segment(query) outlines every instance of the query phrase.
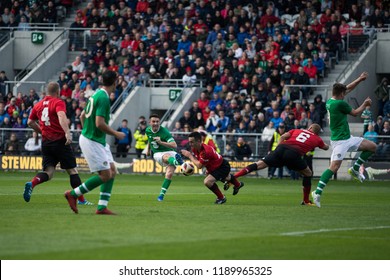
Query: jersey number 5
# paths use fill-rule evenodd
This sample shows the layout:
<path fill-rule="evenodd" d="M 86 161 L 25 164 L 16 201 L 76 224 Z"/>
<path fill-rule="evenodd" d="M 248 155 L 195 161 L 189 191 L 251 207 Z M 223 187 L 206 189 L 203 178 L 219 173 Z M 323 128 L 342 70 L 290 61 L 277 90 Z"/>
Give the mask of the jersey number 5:
<path fill-rule="evenodd" d="M 93 111 L 93 103 L 94 101 L 92 97 L 91 98 L 90 96 L 89 101 L 85 109 L 86 113 L 85 115 L 87 119 L 88 118 L 91 116 L 91 115 Z"/>
<path fill-rule="evenodd" d="M 42 122 L 44 122 L 45 126 L 50 126 L 50 122 L 49 113 L 48 107 L 45 107 L 42 112 L 41 119 Z"/>
<path fill-rule="evenodd" d="M 307 133 L 303 132 L 301 132 L 296 138 L 297 141 L 302 143 L 306 142 L 308 138 L 310 138 L 311 135 Z"/>

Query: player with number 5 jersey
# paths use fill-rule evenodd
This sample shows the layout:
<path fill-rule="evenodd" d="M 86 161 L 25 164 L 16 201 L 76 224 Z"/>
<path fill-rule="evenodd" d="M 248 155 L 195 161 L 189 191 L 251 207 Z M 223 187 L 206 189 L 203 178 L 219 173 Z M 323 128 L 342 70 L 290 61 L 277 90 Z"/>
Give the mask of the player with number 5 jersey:
<path fill-rule="evenodd" d="M 325 144 L 322 139 L 318 135 L 321 130 L 320 126 L 317 124 L 312 124 L 307 130 L 301 129 L 294 129 L 283 134 L 280 138 L 279 143 L 275 150 L 257 162 L 247 166 L 235 174 L 234 177 L 237 178 L 245 175 L 251 172 L 269 167 L 281 167 L 286 166 L 290 169 L 297 171 L 303 176 L 303 187 L 311 187 L 311 182 L 312 170 L 308 167 L 306 162 L 302 157 L 308 152 L 312 151 L 317 147 L 324 150 L 329 150 L 329 145 Z M 306 193 L 307 200 L 310 192 Z"/>
<path fill-rule="evenodd" d="M 113 215 L 114 213 L 107 208 L 111 196 L 116 170 L 110 147 L 106 142 L 106 133 L 122 140 L 126 134 L 113 129 L 108 125 L 110 116 L 110 109 L 109 94 L 115 91 L 117 77 L 117 73 L 107 69 L 102 75 L 103 85 L 90 97 L 87 105 L 80 118 L 83 125 L 82 133 L 79 140 L 80 146 L 91 172 L 97 172 L 98 174 L 91 177 L 82 184 L 73 190 L 65 192 L 65 196 L 71 209 L 77 214 L 78 210 L 75 202 L 77 198 L 89 192 L 100 186 L 100 194 L 96 214 Z"/>

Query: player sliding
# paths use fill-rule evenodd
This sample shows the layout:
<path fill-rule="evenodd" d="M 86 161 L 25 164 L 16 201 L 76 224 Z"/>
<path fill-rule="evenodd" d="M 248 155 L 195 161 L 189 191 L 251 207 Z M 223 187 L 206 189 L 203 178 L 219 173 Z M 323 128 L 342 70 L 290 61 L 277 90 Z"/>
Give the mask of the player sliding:
<path fill-rule="evenodd" d="M 338 170 L 347 152 L 363 151 L 352 167 L 348 171 L 349 174 L 362 183 L 365 179 L 363 175 L 359 173 L 359 168 L 376 150 L 376 144 L 373 142 L 363 138 L 351 136 L 349 126 L 347 120 L 347 115 L 351 115 L 355 117 L 361 114 L 367 106 L 371 106 L 371 99 L 368 97 L 357 109 L 353 109 L 343 98 L 361 82 L 365 80 L 368 76 L 368 72 L 364 72 L 356 79 L 347 85 L 336 83 L 333 86 L 332 97 L 327 101 L 326 106 L 328 113 L 329 123 L 331 134 L 331 145 L 333 150 L 331 156 L 331 163 L 328 169 L 323 172 L 317 186 L 316 190 L 312 192 L 313 201 L 317 207 L 321 207 L 320 199 L 324 189 L 330 179 Z"/>
<path fill-rule="evenodd" d="M 303 177 L 304 202 L 309 205 L 309 199 L 310 193 L 312 172 L 303 157 L 306 153 L 313 150 L 317 147 L 324 150 L 328 150 L 329 148 L 318 135 L 321 130 L 320 126 L 317 124 L 312 124 L 307 130 L 301 129 L 293 129 L 283 134 L 280 138 L 279 143 L 275 150 L 262 159 L 257 162 L 247 166 L 235 174 L 234 177 L 237 178 L 245 175 L 251 172 L 264 169 L 268 167 L 280 167 L 287 166 L 288 168 L 299 172 Z M 233 195 L 237 194 L 240 188 L 234 187 L 233 190 Z M 224 185 L 227 190 L 229 182 Z"/>
<path fill-rule="evenodd" d="M 217 153 L 213 147 L 209 145 L 203 143 L 202 135 L 198 132 L 193 132 L 188 135 L 189 143 L 192 152 L 185 150 L 180 151 L 184 156 L 188 158 L 196 165 L 198 169 L 205 167 L 207 171 L 207 175 L 204 181 L 205 186 L 209 188 L 217 197 L 215 204 L 223 204 L 226 202 L 226 198 L 219 189 L 218 185 L 215 183 L 218 181 L 223 181 L 229 180 L 235 185 L 235 189 L 239 189 L 244 185 L 242 182 L 238 182 L 230 173 L 231 168 L 229 162 L 224 159 L 221 155 Z"/>

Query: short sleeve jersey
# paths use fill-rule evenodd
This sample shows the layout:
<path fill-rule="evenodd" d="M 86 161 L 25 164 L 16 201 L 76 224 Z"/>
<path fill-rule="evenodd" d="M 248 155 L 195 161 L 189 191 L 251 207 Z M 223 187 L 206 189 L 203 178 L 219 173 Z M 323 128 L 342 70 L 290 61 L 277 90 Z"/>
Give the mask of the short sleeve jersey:
<path fill-rule="evenodd" d="M 99 89 L 90 97 L 88 102 L 85 108 L 85 119 L 83 128 L 82 133 L 83 136 L 93 141 L 100 143 L 105 146 L 106 144 L 106 133 L 102 131 L 96 127 L 96 117 L 98 116 L 103 117 L 107 125 L 109 123 L 110 115 L 110 103 L 109 98 L 107 92 L 103 89 Z"/>
<path fill-rule="evenodd" d="M 161 141 L 169 143 L 171 142 L 175 142 L 175 141 L 168 129 L 164 127 L 160 126 L 159 130 L 157 132 L 153 132 L 151 126 L 148 126 L 145 132 L 147 136 L 151 149 L 153 153 L 163 152 L 170 151 L 175 151 L 175 149 L 166 147 L 162 145 L 160 145 L 155 141 L 154 140 L 155 137 L 160 137 Z"/>
<path fill-rule="evenodd" d="M 326 102 L 326 108 L 328 112 L 329 122 L 331 134 L 331 141 L 345 140 L 350 138 L 350 131 L 349 126 L 347 120 L 347 115 L 352 111 L 352 107 L 348 103 L 343 100 L 338 100 L 331 98 Z"/>
<path fill-rule="evenodd" d="M 324 143 L 322 139 L 317 135 L 310 131 L 301 129 L 293 129 L 288 132 L 292 136 L 283 142 L 279 144 L 282 145 L 286 145 L 293 148 L 295 150 L 301 155 L 305 155 L 308 152 L 313 151 L 316 147 L 323 148 L 325 144 Z"/>
<path fill-rule="evenodd" d="M 42 138 L 43 142 L 50 141 L 56 141 L 61 139 L 65 137 L 65 133 L 61 127 L 57 113 L 62 111 L 66 113 L 66 106 L 64 101 L 58 98 L 50 96 L 46 96 L 43 100 L 39 101 L 33 108 L 30 114 L 29 119 L 35 121 L 39 120 L 39 125 L 42 132 Z"/>
<path fill-rule="evenodd" d="M 216 152 L 214 148 L 210 146 L 203 143 L 199 152 L 194 150 L 192 150 L 192 151 L 194 155 L 197 159 L 207 170 L 210 173 L 220 167 L 223 161 L 223 159 L 221 155 Z"/>

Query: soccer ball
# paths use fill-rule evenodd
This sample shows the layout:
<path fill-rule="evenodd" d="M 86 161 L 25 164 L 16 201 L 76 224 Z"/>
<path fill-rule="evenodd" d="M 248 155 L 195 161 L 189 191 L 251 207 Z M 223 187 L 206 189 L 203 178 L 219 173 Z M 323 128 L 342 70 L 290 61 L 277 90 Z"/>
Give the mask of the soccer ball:
<path fill-rule="evenodd" d="M 194 167 L 193 163 L 189 162 L 184 162 L 181 166 L 181 171 L 183 175 L 188 176 L 193 175 L 195 170 L 195 165 Z"/>

